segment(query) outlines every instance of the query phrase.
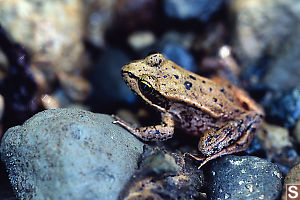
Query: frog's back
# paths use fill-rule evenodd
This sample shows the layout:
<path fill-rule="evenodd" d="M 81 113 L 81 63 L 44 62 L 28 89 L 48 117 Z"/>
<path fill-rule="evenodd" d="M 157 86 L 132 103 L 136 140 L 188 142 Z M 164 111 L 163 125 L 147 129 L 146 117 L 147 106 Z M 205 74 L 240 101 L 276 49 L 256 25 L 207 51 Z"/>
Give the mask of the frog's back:
<path fill-rule="evenodd" d="M 231 84 L 227 84 L 222 85 L 214 81 L 200 76 L 184 69 L 175 64 L 174 62 L 168 60 L 164 63 L 162 74 L 164 70 L 169 75 L 160 76 L 160 89 L 166 97 L 175 101 L 181 101 L 185 103 L 190 106 L 195 107 L 203 111 L 208 113 L 214 117 L 219 117 L 227 115 L 231 112 L 232 114 L 233 111 L 238 112 L 240 107 L 235 103 L 236 98 L 234 96 L 232 89 L 233 86 Z"/>

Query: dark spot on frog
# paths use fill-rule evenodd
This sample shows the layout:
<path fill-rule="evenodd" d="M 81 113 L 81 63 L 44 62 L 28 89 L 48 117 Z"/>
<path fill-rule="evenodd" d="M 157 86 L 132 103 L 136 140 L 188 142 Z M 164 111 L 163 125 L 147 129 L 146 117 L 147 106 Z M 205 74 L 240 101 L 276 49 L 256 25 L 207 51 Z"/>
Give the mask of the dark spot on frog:
<path fill-rule="evenodd" d="M 202 93 L 202 88 L 200 88 L 200 92 Z"/>
<path fill-rule="evenodd" d="M 167 76 L 165 75 L 162 77 L 167 78 Z"/>
<path fill-rule="evenodd" d="M 212 88 L 209 88 L 210 93 L 212 90 Z"/>
<path fill-rule="evenodd" d="M 174 76 L 177 80 L 179 77 L 178 75 L 174 75 Z"/>
<path fill-rule="evenodd" d="M 212 99 L 214 100 L 212 101 L 217 102 L 217 99 L 215 98 Z"/>
<path fill-rule="evenodd" d="M 247 110 L 249 110 L 249 107 L 247 103 L 246 102 L 242 102 L 242 107 Z"/>
<path fill-rule="evenodd" d="M 224 94 L 226 94 L 225 90 L 223 89 L 219 90 Z"/>
<path fill-rule="evenodd" d="M 205 80 L 201 80 L 203 81 L 201 82 L 205 84 L 207 82 Z"/>
<path fill-rule="evenodd" d="M 233 99 L 232 98 L 228 99 L 232 102 L 233 102 Z"/>
<path fill-rule="evenodd" d="M 188 81 L 187 82 L 186 80 L 184 84 L 187 90 L 190 90 L 191 86 L 192 88 L 192 83 Z"/>
<path fill-rule="evenodd" d="M 175 69 L 174 65 L 173 67 L 172 65 L 172 69 Z"/>
<path fill-rule="evenodd" d="M 220 103 L 219 106 L 222 107 L 223 107 L 223 104 Z"/>
<path fill-rule="evenodd" d="M 194 80 L 196 80 L 196 78 L 194 76 L 190 75 L 189 77 Z"/>
<path fill-rule="evenodd" d="M 239 109 L 236 109 L 233 111 L 238 112 L 239 112 Z"/>

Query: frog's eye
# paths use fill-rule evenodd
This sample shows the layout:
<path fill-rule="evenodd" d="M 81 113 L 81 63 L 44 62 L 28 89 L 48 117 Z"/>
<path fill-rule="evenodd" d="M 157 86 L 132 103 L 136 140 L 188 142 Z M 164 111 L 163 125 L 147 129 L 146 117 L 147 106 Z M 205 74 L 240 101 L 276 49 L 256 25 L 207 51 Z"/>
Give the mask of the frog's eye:
<path fill-rule="evenodd" d="M 143 93 L 148 94 L 152 93 L 153 89 L 153 86 L 152 88 L 151 84 L 144 80 L 140 80 L 139 83 L 139 87 L 142 92 Z"/>

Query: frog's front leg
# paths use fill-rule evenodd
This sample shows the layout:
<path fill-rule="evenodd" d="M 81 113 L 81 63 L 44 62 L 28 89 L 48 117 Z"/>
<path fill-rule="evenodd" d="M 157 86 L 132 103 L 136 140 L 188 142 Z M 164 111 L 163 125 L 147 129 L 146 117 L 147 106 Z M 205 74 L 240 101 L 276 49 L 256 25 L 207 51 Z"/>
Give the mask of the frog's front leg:
<path fill-rule="evenodd" d="M 199 168 L 209 161 L 223 155 L 230 154 L 246 150 L 252 140 L 254 136 L 255 131 L 258 127 L 261 121 L 262 116 L 256 113 L 251 111 L 243 114 L 235 120 L 229 122 L 224 126 L 219 129 L 210 129 L 204 133 L 204 136 L 200 139 L 198 148 L 205 156 L 205 158 L 198 158 L 203 161 L 199 167 Z"/>
<path fill-rule="evenodd" d="M 174 120 L 171 114 L 167 113 L 162 113 L 162 124 L 158 125 L 143 127 L 136 128 L 129 124 L 123 120 L 118 118 L 112 123 L 118 124 L 125 128 L 134 135 L 141 139 L 145 141 L 161 141 L 166 140 L 172 137 L 174 133 Z"/>

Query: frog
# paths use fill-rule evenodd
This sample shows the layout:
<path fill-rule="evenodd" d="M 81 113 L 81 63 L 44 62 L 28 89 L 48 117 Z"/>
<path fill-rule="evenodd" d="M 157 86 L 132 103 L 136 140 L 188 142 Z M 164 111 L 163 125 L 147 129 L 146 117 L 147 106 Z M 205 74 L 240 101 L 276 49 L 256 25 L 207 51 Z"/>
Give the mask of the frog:
<path fill-rule="evenodd" d="M 125 82 L 134 93 L 140 97 L 147 103 L 161 112 L 161 124 L 142 127 L 135 127 L 117 116 L 114 123 L 118 124 L 143 141 L 163 141 L 171 138 L 174 134 L 175 127 L 180 129 L 189 134 L 196 136 L 195 138 L 199 138 L 198 149 L 202 156 L 189 155 L 201 162 L 199 169 L 209 161 L 225 155 L 240 152 L 246 150 L 252 140 L 264 117 L 264 112 L 261 106 L 256 103 L 248 94 L 247 92 L 225 79 L 219 77 L 207 78 L 187 70 L 181 67 L 174 62 L 165 58 L 162 53 L 154 53 L 143 59 L 137 60 L 123 66 L 121 70 L 121 74 Z"/>

